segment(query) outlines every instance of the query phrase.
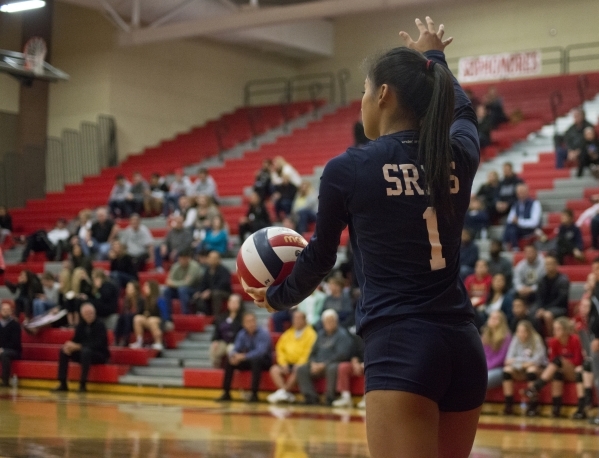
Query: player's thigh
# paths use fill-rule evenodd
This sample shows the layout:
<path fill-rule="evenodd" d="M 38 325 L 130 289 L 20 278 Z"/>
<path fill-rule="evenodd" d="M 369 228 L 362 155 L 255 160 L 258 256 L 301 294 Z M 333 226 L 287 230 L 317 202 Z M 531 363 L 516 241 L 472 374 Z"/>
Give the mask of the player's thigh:
<path fill-rule="evenodd" d="M 470 454 L 476 433 L 479 418 L 482 406 L 466 412 L 440 412 L 439 422 L 438 443 L 438 458 L 467 458 Z"/>
<path fill-rule="evenodd" d="M 369 450 L 372 458 L 437 458 L 437 439 L 439 420 L 439 412 L 437 404 L 426 397 L 411 393 L 399 391 L 374 390 L 366 393 L 366 425 Z"/>

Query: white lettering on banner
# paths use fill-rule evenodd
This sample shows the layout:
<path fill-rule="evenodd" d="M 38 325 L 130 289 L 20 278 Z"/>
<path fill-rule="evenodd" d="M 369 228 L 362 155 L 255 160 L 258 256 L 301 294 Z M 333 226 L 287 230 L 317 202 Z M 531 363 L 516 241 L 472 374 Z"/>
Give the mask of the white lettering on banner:
<path fill-rule="evenodd" d="M 541 73 L 542 65 L 542 52 L 538 51 L 533 51 L 513 53 L 504 53 L 492 55 L 485 55 L 473 57 L 464 57 L 459 60 L 459 65 L 458 80 L 463 83 L 490 80 L 498 80 L 508 78 L 520 77 L 537 75 Z"/>

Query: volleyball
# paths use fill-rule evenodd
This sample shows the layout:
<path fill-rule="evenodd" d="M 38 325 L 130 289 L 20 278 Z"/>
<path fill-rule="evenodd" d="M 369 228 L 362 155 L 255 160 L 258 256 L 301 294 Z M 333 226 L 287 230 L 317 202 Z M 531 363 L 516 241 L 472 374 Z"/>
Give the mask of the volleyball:
<path fill-rule="evenodd" d="M 307 245 L 307 241 L 298 233 L 290 229 L 282 227 L 267 227 L 256 232 L 245 240 L 238 254 L 236 263 L 238 275 L 243 288 L 252 287 L 257 288 L 279 284 L 289 275 L 297 258 L 303 249 Z"/>

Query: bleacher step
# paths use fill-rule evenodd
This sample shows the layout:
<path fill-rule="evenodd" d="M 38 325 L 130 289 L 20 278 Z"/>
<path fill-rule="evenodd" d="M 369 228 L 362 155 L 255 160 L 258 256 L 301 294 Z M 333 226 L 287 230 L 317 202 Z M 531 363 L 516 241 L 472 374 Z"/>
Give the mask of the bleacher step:
<path fill-rule="evenodd" d="M 160 386 L 184 387 L 183 378 L 171 377 L 153 377 L 127 374 L 119 378 L 119 384 L 135 385 L 156 386 L 162 387 Z"/>
<path fill-rule="evenodd" d="M 210 330 L 206 329 L 208 327 L 206 327 L 205 332 L 199 333 L 192 333 L 188 334 L 187 339 L 191 341 L 198 342 L 210 342 L 212 337 L 212 329 Z"/>
<path fill-rule="evenodd" d="M 175 368 L 153 367 L 132 367 L 130 374 L 133 375 L 152 377 L 175 377 L 182 378 L 183 374 L 183 368 Z"/>
<path fill-rule="evenodd" d="M 165 358 L 188 359 L 196 359 L 200 356 L 202 352 L 196 349 L 177 349 L 173 350 L 164 350 L 161 355 Z"/>
<path fill-rule="evenodd" d="M 211 341 L 206 341 L 184 340 L 178 344 L 177 349 L 186 350 L 194 350 L 203 352 L 207 352 L 210 346 Z"/>
<path fill-rule="evenodd" d="M 148 363 L 149 367 L 168 367 L 172 368 L 181 367 L 181 360 L 174 358 L 167 358 L 161 357 L 159 358 L 154 358 L 149 360 Z"/>
<path fill-rule="evenodd" d="M 183 366 L 186 368 L 192 368 L 211 369 L 212 367 L 211 361 L 207 359 L 185 359 L 187 360 L 183 360 Z"/>

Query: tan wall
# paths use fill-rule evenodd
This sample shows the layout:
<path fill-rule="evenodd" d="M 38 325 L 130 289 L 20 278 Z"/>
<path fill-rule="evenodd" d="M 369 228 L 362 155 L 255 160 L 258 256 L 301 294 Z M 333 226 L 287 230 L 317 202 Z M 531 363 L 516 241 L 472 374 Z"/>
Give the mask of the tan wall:
<path fill-rule="evenodd" d="M 342 68 L 349 68 L 352 78 L 348 87 L 348 99 L 355 99 L 359 97 L 364 78 L 360 66 L 364 58 L 377 52 L 400 45 L 398 30 L 406 30 L 416 39 L 417 31 L 413 22 L 415 17 L 423 19 L 428 14 L 439 23 L 443 22 L 446 26 L 447 36 L 454 36 L 454 43 L 447 48 L 447 58 L 558 46 L 564 47 L 571 44 L 599 41 L 598 28 L 592 19 L 599 16 L 599 0 L 504 0 L 500 1 L 480 1 L 474 4 L 454 5 L 433 5 L 422 7 L 405 8 L 400 11 L 380 11 L 363 15 L 342 17 L 335 20 L 335 44 L 334 57 L 301 67 L 303 73 L 326 71 L 337 71 Z M 572 67 L 573 71 L 599 70 L 599 59 L 582 65 L 578 64 Z M 557 30 L 555 35 L 550 34 L 551 29 Z"/>
<path fill-rule="evenodd" d="M 21 51 L 21 24 L 18 15 L 0 14 L 0 49 L 4 49 L 18 52 Z M 0 111 L 11 113 L 18 113 L 19 105 L 19 84 L 16 79 L 4 73 L 0 73 Z"/>

